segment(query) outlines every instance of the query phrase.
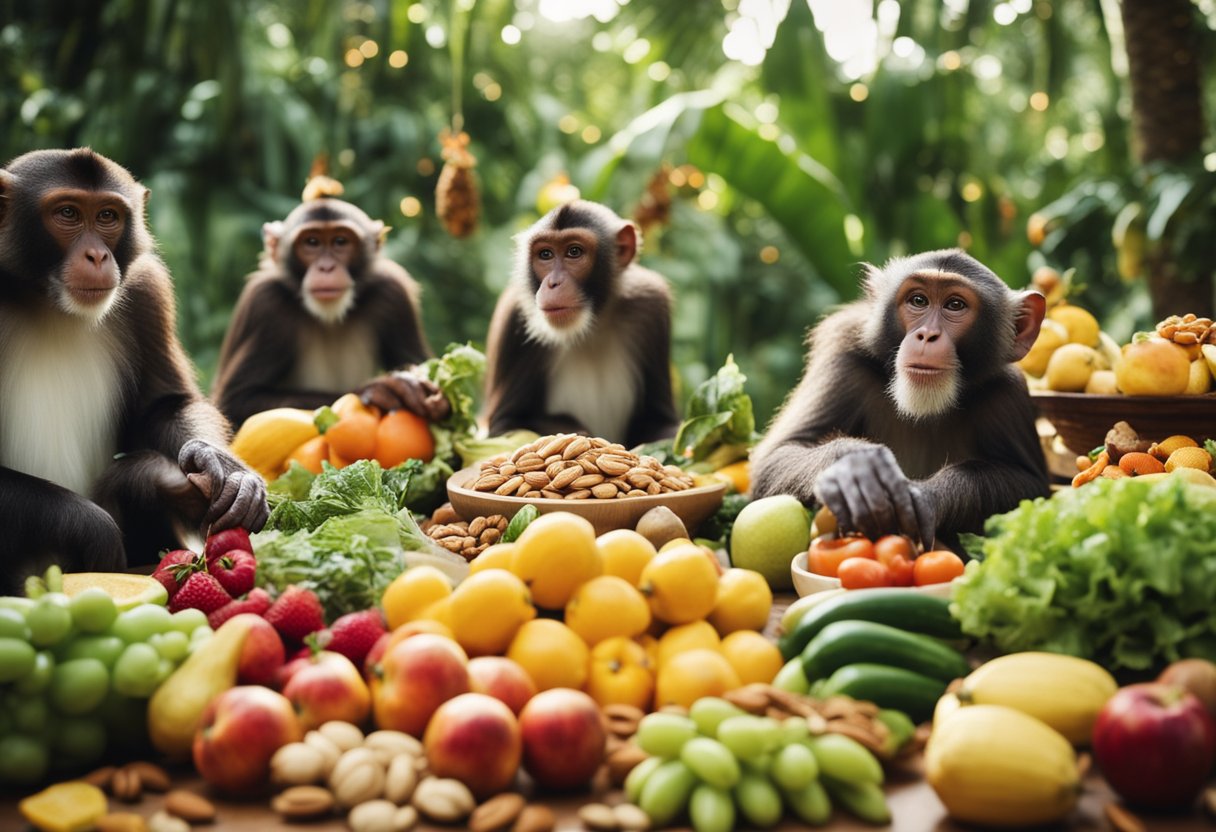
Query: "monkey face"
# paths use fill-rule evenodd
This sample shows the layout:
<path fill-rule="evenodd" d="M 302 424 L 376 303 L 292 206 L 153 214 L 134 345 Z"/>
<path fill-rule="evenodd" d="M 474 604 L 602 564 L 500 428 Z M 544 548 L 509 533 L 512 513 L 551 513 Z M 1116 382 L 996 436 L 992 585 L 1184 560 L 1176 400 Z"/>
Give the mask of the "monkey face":
<path fill-rule="evenodd" d="M 303 273 L 300 287 L 302 302 L 309 312 L 328 324 L 342 320 L 355 302 L 356 282 L 353 275 L 362 246 L 362 239 L 354 229 L 343 223 L 315 222 L 301 226 L 292 245 L 292 257 L 298 273 Z"/>
<path fill-rule="evenodd" d="M 112 191 L 96 191 L 80 188 L 57 188 L 47 192 L 41 201 L 40 207 L 45 229 L 64 253 L 61 265 L 51 282 L 55 303 L 66 312 L 93 322 L 100 321 L 113 304 L 122 275 L 113 251 L 122 239 L 130 214 L 130 208 L 122 194 Z"/>

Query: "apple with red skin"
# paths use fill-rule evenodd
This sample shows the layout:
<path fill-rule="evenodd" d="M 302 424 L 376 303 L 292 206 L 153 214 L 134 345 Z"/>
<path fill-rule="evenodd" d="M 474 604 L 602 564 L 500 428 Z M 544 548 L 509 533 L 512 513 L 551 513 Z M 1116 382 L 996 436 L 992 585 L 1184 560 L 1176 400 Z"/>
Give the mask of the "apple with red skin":
<path fill-rule="evenodd" d="M 423 738 L 423 745 L 431 772 L 434 776 L 455 778 L 465 784 L 479 800 L 507 789 L 513 781 L 518 770 L 522 754 L 522 740 L 519 724 L 508 706 L 494 697 L 480 693 L 465 693 L 457 696 L 440 705 L 430 719 Z"/>
<path fill-rule="evenodd" d="M 524 706 L 538 691 L 531 677 L 521 665 L 511 659 L 501 656 L 480 656 L 469 660 L 468 669 L 473 691 L 487 694 L 504 702 L 517 717 Z"/>
<path fill-rule="evenodd" d="M 271 758 L 278 749 L 287 743 L 301 741 L 304 732 L 289 700 L 282 695 L 263 686 L 250 685 L 230 688 L 211 700 L 202 713 L 200 725 L 193 739 L 192 754 L 195 767 L 205 780 L 218 789 L 230 792 L 247 792 L 267 784 Z"/>
<path fill-rule="evenodd" d="M 240 550 L 252 553 L 253 549 L 248 531 L 241 527 L 232 527 L 208 536 L 205 542 L 204 550 L 205 558 L 208 563 L 231 550 Z"/>
<path fill-rule="evenodd" d="M 302 663 L 294 671 L 283 686 L 282 693 L 294 705 L 304 730 L 311 730 L 329 721 L 337 720 L 359 725 L 365 721 L 371 710 L 371 698 L 369 690 L 357 668 L 346 656 L 328 651 L 319 651 L 310 657 L 293 661 Z"/>
<path fill-rule="evenodd" d="M 377 665 L 382 661 L 384 654 L 390 645 L 391 634 L 387 632 L 378 638 L 369 651 L 364 661 L 362 669 L 364 677 L 369 683 Z"/>
<path fill-rule="evenodd" d="M 1100 711 L 1093 729 L 1093 755 L 1112 788 L 1130 803 L 1149 808 L 1177 808 L 1189 805 L 1205 784 L 1216 756 L 1216 725 L 1199 699 L 1179 687 L 1152 682 L 1131 685 L 1120 689 Z"/>
<path fill-rule="evenodd" d="M 286 658 L 285 647 L 277 630 L 263 618 L 258 617 L 256 621 L 251 622 L 240 654 L 237 672 L 238 684 L 273 686 L 277 675 Z"/>
<path fill-rule="evenodd" d="M 375 723 L 382 729 L 399 730 L 418 738 L 422 737 L 428 722 L 441 704 L 470 690 L 467 653 L 453 640 L 436 634 L 421 633 L 402 640 L 388 649 L 381 662 L 374 670 L 371 687 Z"/>
<path fill-rule="evenodd" d="M 587 693 L 569 688 L 554 688 L 538 693 L 529 700 L 520 713 L 519 720 L 523 743 L 523 766 L 540 787 L 558 790 L 578 789 L 590 782 L 603 761 L 606 741 L 605 727 L 599 706 Z"/>

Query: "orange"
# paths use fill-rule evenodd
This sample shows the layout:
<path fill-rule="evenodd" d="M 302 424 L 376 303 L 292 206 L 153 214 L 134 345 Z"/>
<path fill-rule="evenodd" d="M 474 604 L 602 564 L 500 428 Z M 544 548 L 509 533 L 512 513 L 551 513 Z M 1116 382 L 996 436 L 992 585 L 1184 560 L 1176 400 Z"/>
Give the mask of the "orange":
<path fill-rule="evenodd" d="M 740 630 L 729 635 L 723 639 L 720 651 L 738 675 L 742 684 L 758 683 L 769 684 L 785 663 L 777 646 L 758 632 L 751 630 Z"/>
<path fill-rule="evenodd" d="M 506 656 L 521 665 L 535 682 L 538 691 L 559 687 L 581 689 L 588 676 L 590 651 L 584 641 L 572 630 L 561 622 L 550 619 L 535 619 L 525 623 L 518 629 L 507 650 Z"/>
<path fill-rule="evenodd" d="M 440 599 L 423 608 L 419 613 L 419 618 L 435 621 L 451 629 L 453 628 L 452 609 L 452 603 L 451 595 Z"/>
<path fill-rule="evenodd" d="M 659 552 L 643 570 L 640 577 L 639 588 L 649 601 L 654 617 L 668 624 L 682 624 L 705 618 L 714 608 L 717 597 L 719 572 L 713 561 L 707 557 L 704 548 L 694 544 L 688 544 Z"/>
<path fill-rule="evenodd" d="M 601 535 L 595 541 L 603 562 L 604 575 L 617 575 L 636 587 L 643 567 L 657 554 L 654 545 L 642 535 L 631 529 L 617 529 Z"/>
<path fill-rule="evenodd" d="M 333 467 L 341 469 L 350 465 L 353 460 L 346 459 L 340 455 L 330 446 L 328 453 L 328 461 Z"/>
<path fill-rule="evenodd" d="M 654 678 L 651 661 L 644 647 L 629 638 L 618 636 L 602 640 L 591 650 L 589 673 L 585 691 L 601 706 L 613 704 L 627 704 L 645 710 L 649 709 L 654 688 Z"/>
<path fill-rule="evenodd" d="M 647 601 L 635 587 L 623 578 L 611 575 L 603 575 L 589 580 L 577 589 L 565 607 L 564 622 L 590 646 L 594 646 L 605 639 L 615 636 L 633 637 L 645 632 L 651 621 L 651 612 Z"/>
<path fill-rule="evenodd" d="M 421 617 L 421 611 L 433 603 L 452 594 L 453 587 L 446 575 L 434 566 L 420 565 L 407 569 L 395 578 L 386 588 L 381 598 L 381 604 L 389 630 L 394 630 L 402 624 Z"/>
<path fill-rule="evenodd" d="M 536 616 L 526 585 L 517 576 L 504 569 L 487 569 L 465 577 L 449 598 L 451 627 L 457 641 L 470 656 L 501 654 L 508 646 L 522 624 Z"/>
<path fill-rule="evenodd" d="M 588 520 L 568 512 L 552 512 L 540 516 L 529 525 L 515 542 L 510 569 L 527 583 L 537 607 L 555 610 L 563 610 L 577 588 L 587 581 L 602 574 L 602 560 L 597 548 L 594 528 Z"/>
<path fill-rule="evenodd" d="M 371 458 L 376 449 L 378 420 L 374 414 L 367 410 L 353 409 L 327 429 L 323 435 L 333 453 L 349 461 Z"/>
<path fill-rule="evenodd" d="M 326 439 L 322 434 L 306 441 L 299 446 L 288 456 L 287 467 L 290 467 L 290 462 L 295 461 L 313 474 L 320 474 L 322 470 L 322 462 L 329 458 L 329 447 Z"/>
<path fill-rule="evenodd" d="M 715 651 L 719 649 L 721 641 L 717 632 L 707 621 L 700 620 L 672 627 L 663 634 L 658 640 L 657 648 L 654 655 L 656 664 L 662 666 L 675 655 L 695 649 L 707 649 Z"/>
<path fill-rule="evenodd" d="M 719 577 L 717 600 L 708 620 L 722 637 L 739 630 L 763 630 L 767 623 L 772 604 L 772 591 L 766 579 L 759 573 L 749 569 L 729 568 Z"/>
<path fill-rule="evenodd" d="M 1211 468 L 1212 458 L 1204 448 L 1194 447 L 1181 447 L 1171 453 L 1164 465 L 1164 470 L 1169 473 L 1179 468 L 1193 468 L 1206 472 Z"/>
<path fill-rule="evenodd" d="M 427 463 L 434 457 L 434 442 L 427 420 L 406 410 L 397 410 L 389 413 L 380 420 L 375 430 L 374 457 L 384 469 L 391 468 L 409 459 L 419 459 Z"/>
<path fill-rule="evenodd" d="M 493 568 L 509 569 L 512 555 L 515 548 L 515 543 L 500 543 L 489 546 L 469 563 L 469 575 L 474 574 L 478 572 Z"/>
<path fill-rule="evenodd" d="M 739 675 L 721 653 L 706 649 L 695 649 L 678 654 L 659 667 L 656 680 L 655 709 L 674 704 L 687 708 L 698 699 L 707 696 L 719 696 L 741 686 Z"/>

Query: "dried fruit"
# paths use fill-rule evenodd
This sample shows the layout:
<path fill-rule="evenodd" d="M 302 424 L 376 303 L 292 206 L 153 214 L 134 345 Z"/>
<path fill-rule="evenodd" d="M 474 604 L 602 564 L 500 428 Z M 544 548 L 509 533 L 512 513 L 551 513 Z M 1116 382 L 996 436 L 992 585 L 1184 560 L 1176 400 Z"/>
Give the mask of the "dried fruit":
<path fill-rule="evenodd" d="M 436 213 L 452 236 L 459 238 L 467 237 L 476 230 L 479 212 L 479 193 L 472 170 L 477 161 L 468 149 L 470 138 L 464 131 L 454 134 L 446 128 L 440 133 L 439 139 L 442 146 L 441 156 L 445 161 L 436 188 Z"/>

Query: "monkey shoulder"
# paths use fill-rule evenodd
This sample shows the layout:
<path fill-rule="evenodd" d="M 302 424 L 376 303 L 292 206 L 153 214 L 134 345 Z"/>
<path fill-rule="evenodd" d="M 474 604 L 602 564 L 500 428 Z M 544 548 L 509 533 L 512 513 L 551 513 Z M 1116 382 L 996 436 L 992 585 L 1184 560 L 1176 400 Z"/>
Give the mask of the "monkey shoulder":
<path fill-rule="evenodd" d="M 662 274 L 647 268 L 634 264 L 623 270 L 620 278 L 619 297 L 625 303 L 650 307 L 660 303 L 664 309 L 670 310 L 672 303 L 672 292 L 669 282 Z"/>
<path fill-rule="evenodd" d="M 365 284 L 364 293 L 373 293 L 387 301 L 395 300 L 399 302 L 404 300 L 416 306 L 419 302 L 421 291 L 420 285 L 403 266 L 381 255 L 369 263 L 364 279 Z"/>

